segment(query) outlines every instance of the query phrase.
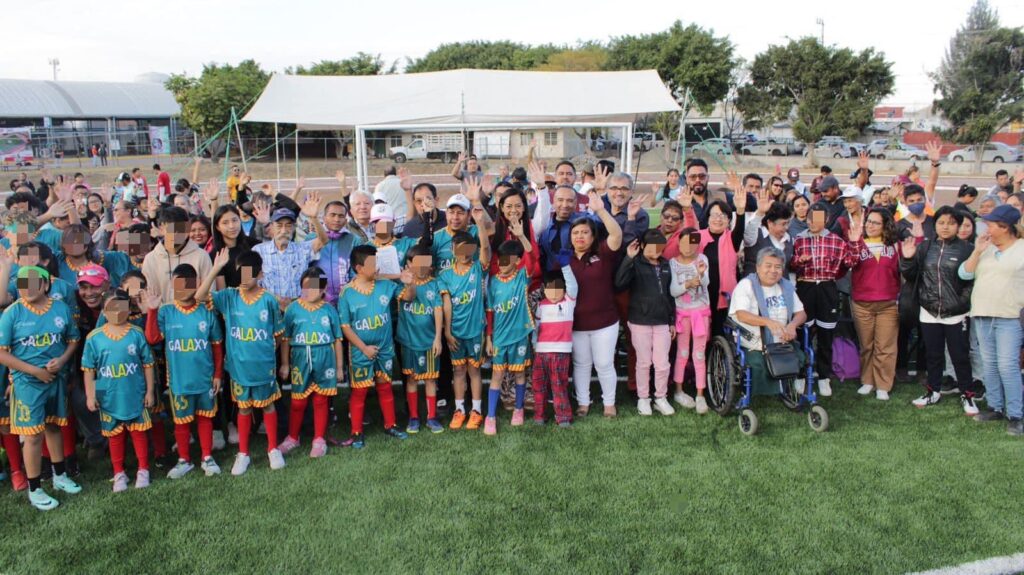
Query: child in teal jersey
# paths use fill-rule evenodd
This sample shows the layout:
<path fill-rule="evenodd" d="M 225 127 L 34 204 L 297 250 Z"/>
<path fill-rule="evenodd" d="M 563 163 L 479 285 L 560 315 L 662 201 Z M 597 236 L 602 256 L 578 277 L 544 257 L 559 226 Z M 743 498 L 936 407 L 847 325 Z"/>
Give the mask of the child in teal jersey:
<path fill-rule="evenodd" d="M 103 311 L 108 323 L 93 330 L 86 338 L 82 360 L 88 408 L 92 411 L 99 411 L 102 433 L 109 440 L 111 461 L 114 469 L 113 492 L 121 492 L 127 489 L 129 480 L 124 468 L 125 436 L 130 434 L 139 466 L 135 484 L 135 488 L 146 488 L 150 483 L 148 464 L 148 439 L 145 432 L 152 427 L 148 410 L 155 402 L 155 375 L 153 354 L 141 329 L 129 322 L 129 295 L 124 290 L 118 290 L 106 298 Z"/>
<path fill-rule="evenodd" d="M 442 299 L 438 283 L 432 276 L 432 259 L 430 249 L 420 244 L 409 249 L 406 262 L 411 266 L 416 292 L 413 300 L 400 302 L 397 339 L 401 347 L 402 369 L 406 382 L 407 401 L 410 419 L 407 429 L 407 433 L 418 433 L 419 426 L 418 384 L 424 383 L 427 402 L 427 428 L 434 433 L 441 433 L 444 428 L 437 418 L 437 406 L 436 385 L 439 372 L 438 359 L 441 353 L 443 321 Z"/>

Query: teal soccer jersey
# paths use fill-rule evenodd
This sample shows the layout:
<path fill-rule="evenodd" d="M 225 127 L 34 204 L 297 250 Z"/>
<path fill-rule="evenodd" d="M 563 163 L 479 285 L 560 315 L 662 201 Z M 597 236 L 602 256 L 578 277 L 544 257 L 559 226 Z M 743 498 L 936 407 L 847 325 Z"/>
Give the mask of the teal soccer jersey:
<path fill-rule="evenodd" d="M 219 320 L 211 304 L 198 304 L 189 310 L 172 303 L 163 305 L 157 311 L 157 322 L 164 339 L 164 346 L 167 364 L 167 380 L 172 393 L 176 395 L 191 395 L 209 392 L 214 375 L 214 360 L 212 344 L 223 342 L 223 332 Z"/>
<path fill-rule="evenodd" d="M 56 258 L 62 254 L 62 232 L 54 228 L 48 228 L 37 229 L 32 240 L 46 245 L 50 248 Z M 0 246 L 6 249 L 12 248 L 10 242 L 5 236 L 0 239 Z"/>
<path fill-rule="evenodd" d="M 417 282 L 415 297 L 412 301 L 405 301 L 399 302 L 399 312 L 397 336 L 398 343 L 404 348 L 421 351 L 430 349 L 433 344 L 435 333 L 434 310 L 442 307 L 442 299 L 438 281 L 432 278 L 422 283 Z"/>
<path fill-rule="evenodd" d="M 451 267 L 454 260 L 454 255 L 452 243 L 453 232 L 450 228 L 446 227 L 434 233 L 432 245 L 432 253 L 434 260 L 434 267 L 440 272 Z M 470 225 L 467 231 L 474 237 L 479 237 L 476 225 Z"/>
<path fill-rule="evenodd" d="M 360 292 L 351 282 L 340 296 L 337 303 L 341 325 L 347 325 L 355 332 L 366 346 L 378 346 L 378 355 L 382 357 L 391 357 L 394 353 L 390 307 L 391 301 L 401 293 L 403 288 L 402 284 L 387 280 L 376 280 L 368 293 Z"/>
<path fill-rule="evenodd" d="M 98 328 L 92 331 L 86 339 L 81 362 L 82 370 L 90 370 L 94 372 L 97 401 L 103 413 L 116 421 L 131 421 L 141 416 L 144 409 L 146 386 L 144 368 L 154 364 L 153 355 L 142 331 L 132 325 L 123 337 L 115 338 L 108 333 L 109 328 Z"/>
<path fill-rule="evenodd" d="M 51 277 L 51 284 L 49 295 L 52 299 L 65 302 L 70 309 L 73 317 L 77 319 L 79 313 L 75 287 L 70 284 L 59 277 Z M 13 301 L 17 300 L 19 296 L 17 289 L 16 276 L 19 266 L 15 263 L 12 268 L 8 291 Z"/>
<path fill-rule="evenodd" d="M 395 248 L 397 255 L 399 266 L 405 268 L 407 252 L 410 248 L 418 243 L 419 240 L 415 238 L 395 238 L 392 242 L 385 246 L 380 245 L 376 240 L 376 238 L 371 236 L 365 241 L 357 241 L 355 245 L 369 245 L 374 247 L 379 250 L 391 246 Z"/>
<path fill-rule="evenodd" d="M 284 315 L 284 324 L 285 334 L 292 348 L 303 346 L 333 345 L 334 341 L 342 339 L 341 324 L 338 312 L 335 308 L 323 301 L 316 305 L 312 305 L 299 299 L 292 302 L 287 308 Z"/>
<path fill-rule="evenodd" d="M 523 340 L 529 338 L 534 329 L 533 318 L 528 305 L 528 288 L 530 280 L 525 270 L 521 268 L 511 278 L 503 279 L 498 276 L 492 277 L 488 284 L 488 311 L 493 311 L 493 324 L 492 337 L 493 345 L 498 348 L 514 345 Z"/>
<path fill-rule="evenodd" d="M 224 318 L 226 349 L 226 368 L 233 381 L 244 387 L 261 386 L 276 382 L 276 338 L 283 333 L 282 315 L 277 301 L 269 292 L 262 290 L 254 300 L 245 301 L 238 288 L 229 288 L 213 293 L 214 306 Z"/>
<path fill-rule="evenodd" d="M 32 308 L 21 299 L 7 308 L 0 318 L 0 347 L 8 350 L 17 358 L 36 367 L 44 367 L 50 360 L 58 358 L 66 351 L 68 344 L 79 340 L 79 331 L 68 307 L 64 302 L 49 299 L 39 308 Z M 44 386 L 48 386 L 33 376 L 13 369 L 11 379 L 16 383 L 24 383 Z"/>
<path fill-rule="evenodd" d="M 468 340 L 479 336 L 483 333 L 485 325 L 484 306 L 484 275 L 479 261 L 474 261 L 465 271 L 456 271 L 455 265 L 439 273 L 438 281 L 441 287 L 441 292 L 449 294 L 452 308 L 452 335 L 457 338 Z"/>

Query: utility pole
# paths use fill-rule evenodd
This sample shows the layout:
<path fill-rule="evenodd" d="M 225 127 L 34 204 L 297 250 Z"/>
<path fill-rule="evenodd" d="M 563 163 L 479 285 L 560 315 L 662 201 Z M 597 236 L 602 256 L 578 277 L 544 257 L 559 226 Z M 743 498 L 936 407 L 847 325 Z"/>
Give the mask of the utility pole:
<path fill-rule="evenodd" d="M 52 67 L 52 71 L 53 81 L 57 81 L 57 75 L 59 68 L 60 62 L 58 58 L 52 58 L 48 60 L 48 64 Z"/>
<path fill-rule="evenodd" d="M 821 18 L 816 18 L 816 24 L 820 26 L 820 37 L 821 45 L 825 47 L 824 31 L 825 21 Z"/>

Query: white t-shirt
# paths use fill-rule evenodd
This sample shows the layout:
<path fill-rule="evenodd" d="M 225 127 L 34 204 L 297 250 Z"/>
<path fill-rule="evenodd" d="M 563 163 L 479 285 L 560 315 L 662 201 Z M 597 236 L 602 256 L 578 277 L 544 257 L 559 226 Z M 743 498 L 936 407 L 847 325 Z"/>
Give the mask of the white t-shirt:
<path fill-rule="evenodd" d="M 761 328 L 747 324 L 738 320 L 736 313 L 741 310 L 746 311 L 755 315 L 760 315 L 758 302 L 752 285 L 749 279 L 744 278 L 737 285 L 732 295 L 729 310 L 730 317 L 754 335 L 753 339 L 741 338 L 741 345 L 747 349 L 760 350 L 762 346 L 761 335 Z M 783 291 L 781 284 L 777 284 L 771 287 L 762 287 L 767 303 L 768 317 L 783 324 L 788 324 L 790 315 L 786 307 Z M 794 314 L 803 311 L 804 307 L 794 290 L 793 298 L 795 310 Z"/>

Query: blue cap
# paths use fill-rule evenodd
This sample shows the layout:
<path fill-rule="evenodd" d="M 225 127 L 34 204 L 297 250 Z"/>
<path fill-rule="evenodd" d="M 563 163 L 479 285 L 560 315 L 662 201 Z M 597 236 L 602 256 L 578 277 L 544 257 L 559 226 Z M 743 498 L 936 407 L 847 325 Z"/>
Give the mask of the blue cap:
<path fill-rule="evenodd" d="M 285 218 L 290 219 L 294 222 L 296 219 L 296 215 L 292 210 L 285 208 L 279 208 L 272 213 L 271 221 L 275 222 Z"/>
<path fill-rule="evenodd" d="M 987 215 L 982 216 L 982 219 L 988 222 L 993 222 L 1002 223 L 1011 226 L 1018 224 L 1021 218 L 1021 212 L 1016 208 L 1011 205 L 1004 204 L 996 207 Z"/>

